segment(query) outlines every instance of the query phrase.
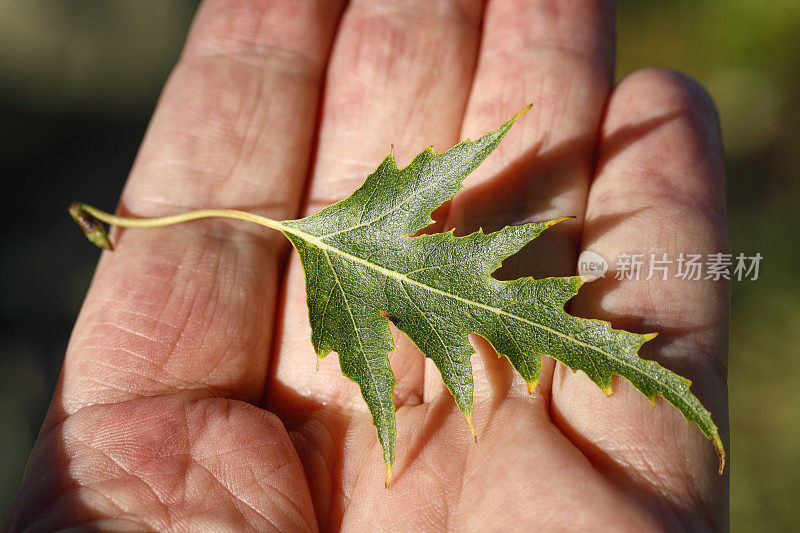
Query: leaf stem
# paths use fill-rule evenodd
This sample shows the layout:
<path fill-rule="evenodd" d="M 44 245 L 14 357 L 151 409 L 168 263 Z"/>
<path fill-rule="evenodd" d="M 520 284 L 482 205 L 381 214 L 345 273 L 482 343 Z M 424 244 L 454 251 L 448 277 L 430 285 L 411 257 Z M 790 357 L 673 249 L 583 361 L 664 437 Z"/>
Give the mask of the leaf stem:
<path fill-rule="evenodd" d="M 101 225 L 96 222 L 100 221 L 113 226 L 136 228 L 149 228 L 167 226 L 200 219 L 217 217 L 243 220 L 281 231 L 286 229 L 285 225 L 270 218 L 248 212 L 231 209 L 201 209 L 162 217 L 142 218 L 119 217 L 86 204 L 76 202 L 70 205 L 69 211 L 91 242 L 104 249 L 113 249 Z"/>

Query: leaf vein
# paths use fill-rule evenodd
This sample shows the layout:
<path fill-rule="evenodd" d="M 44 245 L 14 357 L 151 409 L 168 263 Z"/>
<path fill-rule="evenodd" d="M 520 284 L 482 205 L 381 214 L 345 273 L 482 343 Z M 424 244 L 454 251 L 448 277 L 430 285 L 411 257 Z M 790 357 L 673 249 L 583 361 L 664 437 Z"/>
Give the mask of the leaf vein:
<path fill-rule="evenodd" d="M 360 349 L 359 353 L 362 357 L 369 373 L 370 380 L 376 395 L 376 398 L 382 406 L 377 384 L 373 370 L 370 364 L 369 359 L 366 355 L 358 328 L 347 298 L 345 290 L 340 281 L 336 270 L 329 256 L 328 250 L 323 249 L 329 266 L 334 276 L 335 281 L 341 293 L 353 327 Z"/>

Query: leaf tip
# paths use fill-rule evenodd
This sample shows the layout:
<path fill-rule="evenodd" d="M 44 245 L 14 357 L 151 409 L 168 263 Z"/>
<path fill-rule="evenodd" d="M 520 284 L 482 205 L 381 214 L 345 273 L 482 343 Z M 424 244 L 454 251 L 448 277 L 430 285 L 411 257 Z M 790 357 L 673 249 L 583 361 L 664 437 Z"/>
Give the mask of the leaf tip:
<path fill-rule="evenodd" d="M 654 332 L 650 333 L 644 334 L 642 336 L 644 340 L 645 343 L 654 339 L 658 336 L 658 332 Z"/>
<path fill-rule="evenodd" d="M 393 469 L 392 465 L 387 465 L 386 470 L 385 483 L 385 487 L 388 491 L 390 484 L 393 473 Z"/>
<path fill-rule="evenodd" d="M 536 381 L 526 381 L 526 387 L 529 394 L 532 395 L 534 394 L 535 388 L 537 384 Z"/>
<path fill-rule="evenodd" d="M 467 422 L 473 437 L 473 438 L 476 444 L 478 442 L 476 431 L 474 427 L 472 416 L 471 414 L 466 414 L 468 415 L 465 415 Z"/>
<path fill-rule="evenodd" d="M 574 216 L 563 216 L 544 222 L 546 228 L 548 228 L 565 220 L 571 219 L 575 219 L 578 217 Z"/>
<path fill-rule="evenodd" d="M 712 438 L 719 460 L 719 465 L 718 474 L 721 475 L 723 474 L 726 462 L 726 454 L 723 446 L 721 440 L 718 435 L 715 435 L 713 439 Z"/>
<path fill-rule="evenodd" d="M 512 120 L 515 120 L 520 117 L 526 113 L 532 108 L 533 104 L 529 102 L 529 104 L 519 111 L 513 115 Z"/>

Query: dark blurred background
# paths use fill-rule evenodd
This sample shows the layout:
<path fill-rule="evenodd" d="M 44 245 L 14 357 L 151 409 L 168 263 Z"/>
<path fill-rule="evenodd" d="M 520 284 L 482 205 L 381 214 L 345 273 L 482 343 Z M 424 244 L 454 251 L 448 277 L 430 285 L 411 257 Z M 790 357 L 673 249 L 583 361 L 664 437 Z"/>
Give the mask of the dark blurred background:
<path fill-rule="evenodd" d="M 99 253 L 84 241 L 65 212 L 71 199 L 86 199 L 99 206 L 113 209 L 167 74 L 177 58 L 197 3 L 191 0 L 0 0 L 0 172 L 6 204 L 2 233 L 0 312 L 0 517 L 15 493 L 57 377 L 69 335 Z M 734 282 L 730 364 L 732 529 L 795 531 L 800 513 L 800 362 L 800 281 L 791 273 L 800 263 L 800 94 L 800 0 L 622 0 L 619 5 L 618 76 L 645 66 L 669 66 L 690 73 L 709 89 L 719 108 L 727 151 L 729 215 L 734 253 L 763 255 L 759 280 Z"/>

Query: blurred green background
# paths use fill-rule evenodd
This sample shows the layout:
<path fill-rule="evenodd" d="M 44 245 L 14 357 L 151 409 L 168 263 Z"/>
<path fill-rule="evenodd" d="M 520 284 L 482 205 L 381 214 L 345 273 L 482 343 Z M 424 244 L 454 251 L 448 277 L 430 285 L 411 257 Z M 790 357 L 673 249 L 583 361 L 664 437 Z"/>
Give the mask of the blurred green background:
<path fill-rule="evenodd" d="M 97 252 L 80 240 L 64 210 L 70 199 L 85 198 L 100 206 L 114 206 L 161 88 L 178 55 L 197 2 L 185 0 L 0 0 L 0 166 L 6 204 L 2 235 L 0 318 L 0 517 L 5 511 L 19 482 L 58 373 L 67 339 L 96 262 Z M 733 251 L 764 256 L 759 280 L 734 283 L 730 363 L 732 529 L 742 531 L 795 531 L 800 513 L 800 361 L 800 283 L 791 273 L 800 263 L 800 94 L 800 0 L 624 0 L 619 3 L 618 76 L 645 66 L 667 66 L 683 70 L 701 81 L 713 95 L 720 112 L 727 151 L 729 214 Z"/>

